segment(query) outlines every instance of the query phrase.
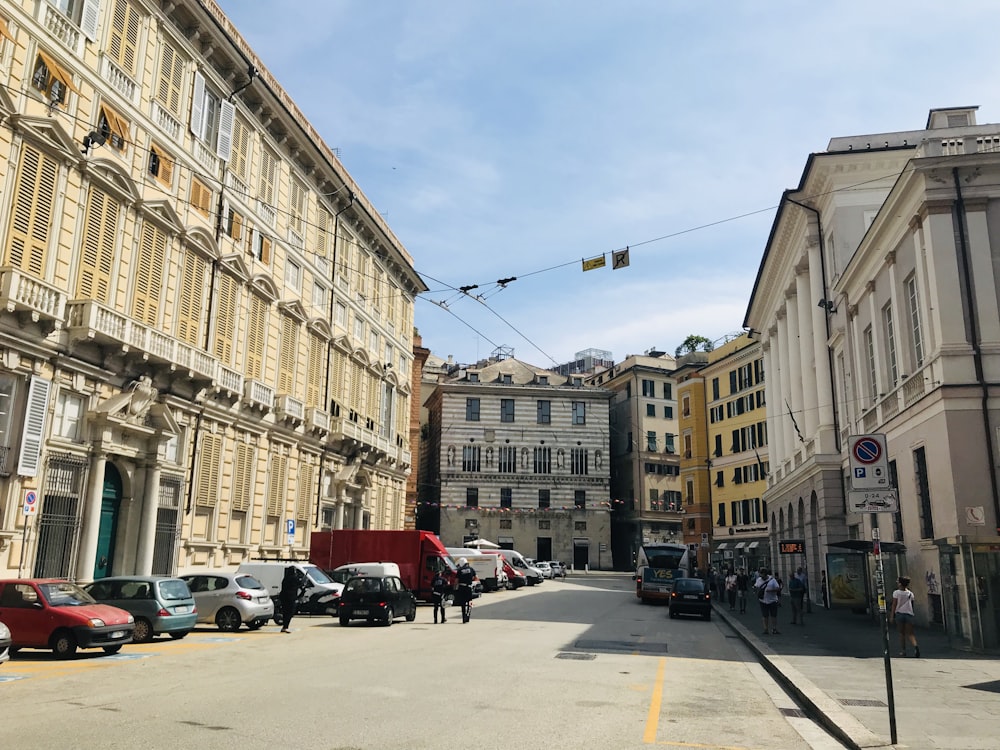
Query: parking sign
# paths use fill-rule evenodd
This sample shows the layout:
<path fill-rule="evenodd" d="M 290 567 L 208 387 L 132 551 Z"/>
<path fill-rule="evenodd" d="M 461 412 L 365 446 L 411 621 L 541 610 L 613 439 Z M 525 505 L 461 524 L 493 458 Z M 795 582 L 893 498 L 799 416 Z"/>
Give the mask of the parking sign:
<path fill-rule="evenodd" d="M 294 545 L 295 541 L 295 536 L 296 524 L 295 519 L 287 519 L 286 524 L 287 538 L 287 542 L 289 546 Z"/>
<path fill-rule="evenodd" d="M 849 460 L 851 472 L 850 481 L 851 489 L 858 490 L 873 490 L 880 489 L 885 490 L 890 488 L 886 439 L 884 434 L 870 434 L 849 436 Z"/>
<path fill-rule="evenodd" d="M 35 490 L 26 490 L 24 495 L 23 512 L 24 516 L 32 516 L 37 514 L 37 494 Z"/>

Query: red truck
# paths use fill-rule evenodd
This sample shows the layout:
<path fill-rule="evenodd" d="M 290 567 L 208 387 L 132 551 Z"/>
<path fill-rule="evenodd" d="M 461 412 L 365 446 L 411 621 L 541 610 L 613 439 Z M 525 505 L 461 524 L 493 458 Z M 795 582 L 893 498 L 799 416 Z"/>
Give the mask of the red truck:
<path fill-rule="evenodd" d="M 450 583 L 454 584 L 456 569 L 447 551 L 435 534 L 424 530 L 401 531 L 344 529 L 311 532 L 310 561 L 325 571 L 331 571 L 340 566 L 351 563 L 378 562 L 393 562 L 398 565 L 402 581 L 420 600 L 431 601 L 431 582 L 436 572 L 441 570 Z"/>

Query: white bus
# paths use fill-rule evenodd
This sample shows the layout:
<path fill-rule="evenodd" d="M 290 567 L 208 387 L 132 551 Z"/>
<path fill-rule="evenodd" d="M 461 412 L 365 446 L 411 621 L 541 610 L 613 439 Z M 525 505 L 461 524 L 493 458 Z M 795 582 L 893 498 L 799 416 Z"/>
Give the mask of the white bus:
<path fill-rule="evenodd" d="M 661 542 L 652 542 L 641 545 L 639 552 L 635 577 L 636 581 L 636 595 L 642 603 L 659 600 L 669 600 L 675 578 L 690 577 L 689 552 L 687 545 L 679 543 Z"/>

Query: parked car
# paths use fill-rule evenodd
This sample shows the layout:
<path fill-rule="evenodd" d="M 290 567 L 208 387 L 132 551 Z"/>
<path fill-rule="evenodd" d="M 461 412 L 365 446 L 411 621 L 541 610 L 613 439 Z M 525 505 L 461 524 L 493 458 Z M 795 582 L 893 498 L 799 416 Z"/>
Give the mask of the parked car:
<path fill-rule="evenodd" d="M 359 576 L 349 579 L 340 598 L 339 605 L 339 621 L 342 626 L 347 626 L 352 619 L 364 619 L 369 623 L 377 621 L 389 627 L 395 617 L 404 616 L 407 622 L 415 621 L 417 602 L 415 595 L 409 590 L 398 576 L 390 575 L 382 576 L 372 575 L 370 576 Z"/>
<path fill-rule="evenodd" d="M 518 589 L 528 584 L 527 578 L 523 572 L 513 567 L 505 558 L 501 557 L 507 578 L 507 589 Z"/>
<path fill-rule="evenodd" d="M 251 630 L 257 630 L 269 621 L 274 613 L 274 604 L 269 593 L 262 583 L 249 574 L 218 571 L 207 571 L 203 573 L 181 575 L 181 579 L 186 582 L 192 593 L 197 607 L 199 623 L 213 623 L 222 631 L 235 632 L 244 624 Z"/>
<path fill-rule="evenodd" d="M 11 633 L 9 629 L 4 623 L 0 622 L 0 664 L 10 659 Z"/>
<path fill-rule="evenodd" d="M 550 579 L 554 578 L 553 570 L 547 561 L 534 561 L 531 565 L 539 570 L 545 578 Z"/>
<path fill-rule="evenodd" d="M 168 634 L 175 639 L 182 639 L 195 627 L 197 615 L 196 604 L 187 584 L 182 579 L 163 576 L 117 576 L 104 578 L 83 587 L 99 603 L 117 607 L 132 614 L 135 621 L 133 641 L 138 643 L 149 642 L 157 635 Z"/>
<path fill-rule="evenodd" d="M 334 581 L 321 569 L 308 562 L 255 561 L 242 563 L 236 572 L 252 576 L 262 583 L 275 602 L 274 621 L 278 624 L 282 624 L 282 613 L 278 599 L 286 567 L 293 567 L 297 570 L 304 588 L 304 592 L 297 602 L 296 613 L 328 615 L 336 617 L 338 613 L 337 604 L 344 585 Z"/>
<path fill-rule="evenodd" d="M 134 618 L 128 611 L 99 603 L 78 585 L 64 580 L 52 579 L 14 579 L 0 581 L 0 618 L 11 631 L 11 649 L 32 648 L 51 649 L 58 658 L 68 658 L 75 654 L 78 648 L 101 648 L 108 654 L 115 654 L 126 644 L 133 641 Z"/>
<path fill-rule="evenodd" d="M 674 580 L 669 600 L 669 618 L 675 618 L 680 614 L 699 614 L 706 620 L 710 620 L 712 611 L 710 590 L 705 581 L 699 578 L 679 578 Z"/>
<path fill-rule="evenodd" d="M 551 568 L 553 573 L 553 577 L 560 577 L 565 578 L 567 575 L 567 571 L 566 567 L 562 562 L 558 561 L 549 561 L 549 565 Z"/>

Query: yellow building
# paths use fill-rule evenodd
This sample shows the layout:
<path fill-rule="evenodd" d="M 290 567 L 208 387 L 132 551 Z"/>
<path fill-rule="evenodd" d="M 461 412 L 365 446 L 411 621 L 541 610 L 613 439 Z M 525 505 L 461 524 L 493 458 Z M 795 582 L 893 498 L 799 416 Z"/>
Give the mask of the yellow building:
<path fill-rule="evenodd" d="M 712 533 L 712 496 L 709 475 L 710 466 L 706 415 L 705 382 L 701 372 L 707 361 L 707 355 L 703 353 L 691 353 L 680 357 L 675 374 L 680 411 L 678 422 L 680 441 L 680 479 L 683 507 L 685 511 L 684 530 L 684 541 L 694 554 L 692 563 L 696 561 L 700 570 L 707 570 L 710 559 L 709 541 Z"/>
<path fill-rule="evenodd" d="M 414 294 L 426 289 L 413 269 L 411 258 L 321 138 L 212 0 L 152 3 L 135 0 L 66 3 L 16 0 L 0 7 L 0 490 L 0 575 L 49 575 L 88 580 L 118 573 L 170 573 L 205 566 L 233 566 L 252 557 L 307 556 L 310 530 L 321 527 L 402 528 L 408 468 Z"/>

